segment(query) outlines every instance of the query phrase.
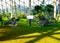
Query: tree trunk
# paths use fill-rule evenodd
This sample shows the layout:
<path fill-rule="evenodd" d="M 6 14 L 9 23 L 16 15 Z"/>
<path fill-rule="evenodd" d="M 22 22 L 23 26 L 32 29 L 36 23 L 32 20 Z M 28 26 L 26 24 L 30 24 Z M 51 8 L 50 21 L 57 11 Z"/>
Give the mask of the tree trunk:
<path fill-rule="evenodd" d="M 60 14 L 60 0 L 58 0 L 58 14 Z"/>
<path fill-rule="evenodd" d="M 19 10 L 21 14 L 20 7 L 20 0 L 19 1 Z"/>
<path fill-rule="evenodd" d="M 7 10 L 7 1 L 5 0 L 6 8 L 5 12 L 9 12 Z"/>
<path fill-rule="evenodd" d="M 29 0 L 29 16 L 31 12 L 31 0 Z"/>
<path fill-rule="evenodd" d="M 11 19 L 12 17 L 14 12 L 13 11 L 13 0 L 10 0 L 10 2 L 11 6 L 10 4 L 11 10 Z"/>
<path fill-rule="evenodd" d="M 1 2 L 2 12 L 3 14 L 3 3 L 2 2 L 4 1 L 1 0 Z"/>
<path fill-rule="evenodd" d="M 17 10 L 16 6 L 16 2 L 14 0 L 14 6 L 15 14 Z"/>
<path fill-rule="evenodd" d="M 44 0 L 43 0 L 42 4 L 44 5 Z"/>
<path fill-rule="evenodd" d="M 54 17 L 56 20 L 56 0 L 54 0 Z"/>

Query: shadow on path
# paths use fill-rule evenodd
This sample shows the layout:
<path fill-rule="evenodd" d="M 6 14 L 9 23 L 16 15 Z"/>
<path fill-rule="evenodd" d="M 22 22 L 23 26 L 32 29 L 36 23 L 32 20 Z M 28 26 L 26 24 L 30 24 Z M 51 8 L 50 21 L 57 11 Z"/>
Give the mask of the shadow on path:
<path fill-rule="evenodd" d="M 21 27 L 23 26 L 18 27 L 14 28 L 8 27 L 3 27 L 5 28 L 1 27 L 1 29 L 5 29 L 1 31 L 0 34 L 2 34 L 2 36 L 0 36 L 0 41 L 3 41 L 16 39 L 29 38 L 33 38 L 34 37 L 36 38 L 25 43 L 33 43 L 47 36 L 51 37 L 55 39 L 60 40 L 60 38 L 53 37 L 52 35 L 56 34 L 60 34 L 60 32 L 56 33 L 58 32 L 54 32 L 60 30 L 60 26 L 51 26 L 39 27 L 26 26 Z M 18 36 L 30 34 L 35 33 L 37 32 L 41 34 L 41 35 L 28 36 L 26 36 L 18 37 Z M 8 30 L 8 31 L 7 32 L 7 30 Z M 45 32 L 47 33 L 44 33 Z"/>

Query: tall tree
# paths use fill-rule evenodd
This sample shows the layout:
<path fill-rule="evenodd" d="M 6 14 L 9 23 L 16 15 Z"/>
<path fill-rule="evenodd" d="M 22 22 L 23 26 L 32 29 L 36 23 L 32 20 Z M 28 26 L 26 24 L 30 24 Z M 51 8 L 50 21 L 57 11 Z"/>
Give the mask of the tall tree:
<path fill-rule="evenodd" d="M 45 0 L 43 0 L 42 3 L 43 5 L 45 1 Z"/>
<path fill-rule="evenodd" d="M 11 19 L 14 13 L 13 8 L 13 0 L 8 0 L 10 1 L 11 13 Z"/>
<path fill-rule="evenodd" d="M 19 1 L 19 12 L 20 10 L 20 0 Z"/>
<path fill-rule="evenodd" d="M 7 4 L 8 4 L 6 0 L 5 0 L 6 8 L 6 10 L 4 11 L 8 12 Z"/>
<path fill-rule="evenodd" d="M 14 5 L 15 13 L 17 11 L 16 4 L 15 0 L 14 1 Z"/>
<path fill-rule="evenodd" d="M 31 12 L 31 0 L 29 0 L 29 16 Z"/>
<path fill-rule="evenodd" d="M 56 0 L 54 0 L 54 17 L 56 20 Z"/>
<path fill-rule="evenodd" d="M 58 0 L 58 14 L 60 14 L 60 0 Z"/>
<path fill-rule="evenodd" d="M 2 12 L 3 14 L 3 2 L 2 4 L 3 0 L 1 0 L 1 2 Z"/>

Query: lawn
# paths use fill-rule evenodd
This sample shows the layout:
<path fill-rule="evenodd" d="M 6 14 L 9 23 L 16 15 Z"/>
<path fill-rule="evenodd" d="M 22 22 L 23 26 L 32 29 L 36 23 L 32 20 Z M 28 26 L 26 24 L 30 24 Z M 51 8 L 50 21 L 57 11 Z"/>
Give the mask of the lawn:
<path fill-rule="evenodd" d="M 19 26 L 18 24 L 18 26 L 14 28 L 9 26 L 0 26 L 0 43 L 60 43 L 60 23 L 55 24 L 57 25 L 44 26 L 43 27 L 41 26 L 32 26 L 34 25 L 30 26 L 28 25 L 22 22 L 21 22 Z M 23 23 L 23 24 L 22 25 L 22 23 Z"/>

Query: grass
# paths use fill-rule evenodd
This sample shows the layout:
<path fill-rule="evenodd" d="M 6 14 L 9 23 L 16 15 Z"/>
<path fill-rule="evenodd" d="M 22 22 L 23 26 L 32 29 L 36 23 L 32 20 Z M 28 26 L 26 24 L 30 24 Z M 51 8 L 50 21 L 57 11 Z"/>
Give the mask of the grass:
<path fill-rule="evenodd" d="M 32 26 L 27 25 L 26 20 L 25 20 L 25 22 L 24 22 L 24 19 L 23 22 L 20 23 L 19 26 L 15 27 L 15 28 L 12 28 L 13 27 L 5 26 L 3 27 L 3 26 L 0 26 L 0 43 L 60 43 L 60 23 L 57 23 L 56 25 L 49 25 L 49 26 L 44 26 L 43 28 L 42 26 L 36 26 L 36 25 L 34 26 L 33 24 Z M 24 23 L 23 22 L 24 22 Z"/>

